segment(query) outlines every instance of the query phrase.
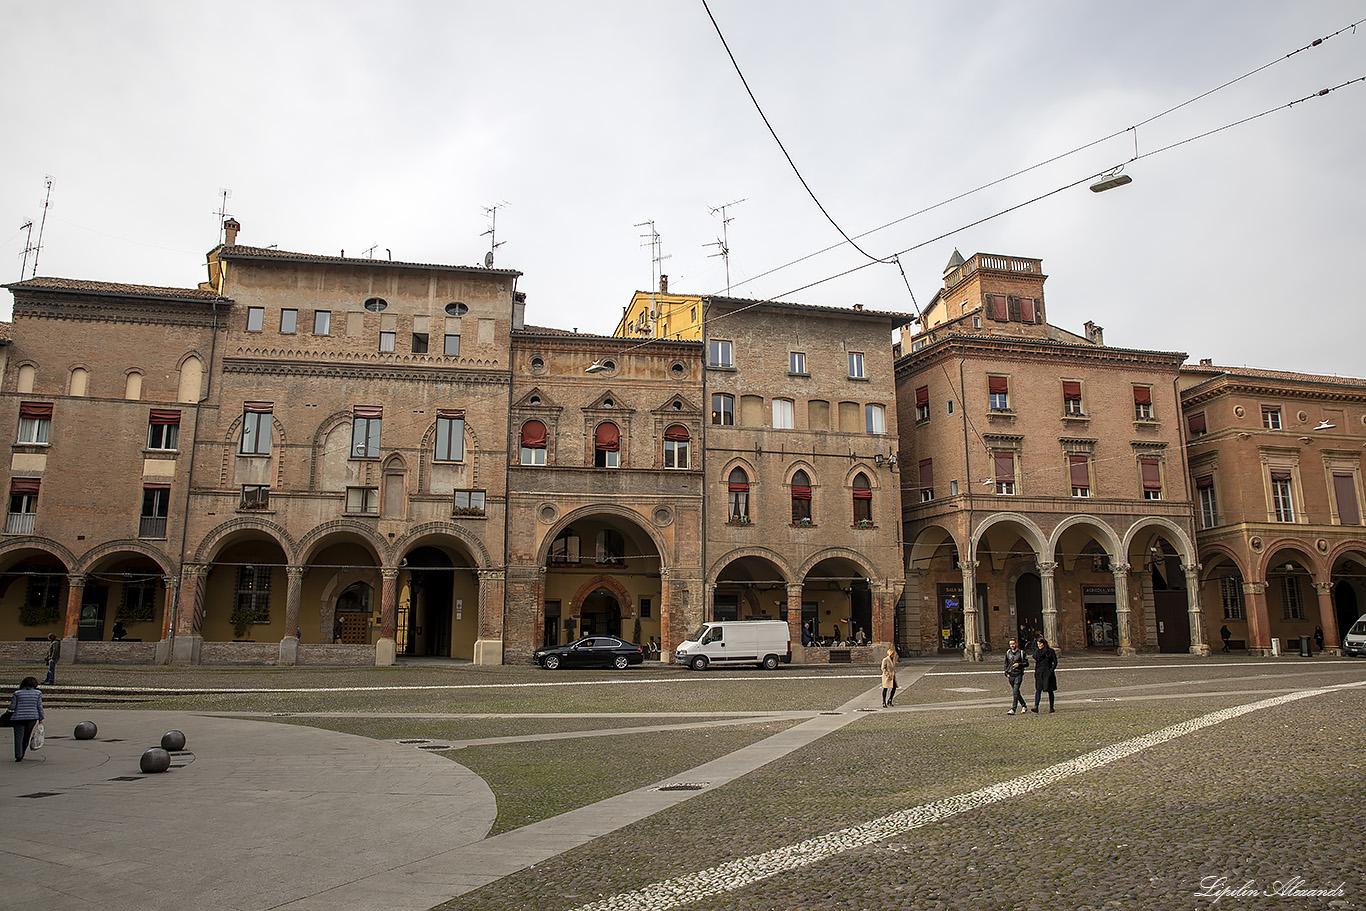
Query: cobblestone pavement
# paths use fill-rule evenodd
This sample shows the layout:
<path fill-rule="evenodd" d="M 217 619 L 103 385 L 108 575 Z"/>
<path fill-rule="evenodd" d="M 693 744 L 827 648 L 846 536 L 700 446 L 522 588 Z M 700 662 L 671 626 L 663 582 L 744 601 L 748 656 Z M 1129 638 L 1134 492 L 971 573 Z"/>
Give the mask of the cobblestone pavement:
<path fill-rule="evenodd" d="M 1358 808 L 1366 785 L 1366 686 L 1366 665 L 1342 662 L 1223 665 L 1174 662 L 1147 669 L 1125 667 L 1059 675 L 1063 686 L 1057 714 L 1004 716 L 1009 694 L 999 673 L 952 663 L 939 666 L 898 696 L 907 707 L 874 714 L 735 782 L 449 902 L 444 908 L 771 909 L 1069 909 L 1227 907 L 1366 908 L 1366 880 L 1361 862 L 1366 833 Z M 961 798 L 1162 730 L 1262 702 L 1266 707 L 1211 722 L 1125 756 L 991 802 Z M 827 855 L 811 845 L 783 853 L 795 844 L 908 811 L 931 820 Z M 1277 698 L 1327 687 L 1342 687 L 1283 702 Z M 948 803 L 958 812 L 935 819 L 932 809 Z M 752 875 L 755 881 L 736 890 L 729 887 Z"/>

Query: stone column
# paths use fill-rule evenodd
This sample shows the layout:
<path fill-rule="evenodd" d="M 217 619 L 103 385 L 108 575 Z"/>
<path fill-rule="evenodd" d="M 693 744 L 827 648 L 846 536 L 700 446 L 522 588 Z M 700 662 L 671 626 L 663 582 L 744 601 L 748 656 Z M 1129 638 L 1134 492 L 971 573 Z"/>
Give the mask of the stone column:
<path fill-rule="evenodd" d="M 63 639 L 75 639 L 78 630 L 83 593 L 87 578 L 81 574 L 69 574 L 68 578 L 68 596 L 63 617 Z"/>
<path fill-rule="evenodd" d="M 478 665 L 503 665 L 505 593 L 505 569 L 482 569 L 477 571 L 479 589 L 478 596 L 478 636 L 475 644 L 474 663 Z M 541 616 L 543 637 L 543 598 L 538 594 L 536 602 L 538 606 L 537 616 Z M 533 637 L 535 632 L 533 622 Z"/>
<path fill-rule="evenodd" d="M 973 560 L 960 560 L 963 590 L 964 659 L 968 661 L 983 661 L 982 646 L 978 636 L 975 572 L 979 562 Z"/>
<path fill-rule="evenodd" d="M 396 634 L 397 581 L 399 574 L 399 570 L 395 568 L 381 568 L 380 573 L 382 582 L 381 589 L 381 609 L 380 634 L 382 638 L 394 639 Z"/>
<path fill-rule="evenodd" d="M 300 565 L 286 565 L 287 583 L 285 621 L 286 635 L 300 632 L 300 610 L 302 581 L 306 567 Z"/>
<path fill-rule="evenodd" d="M 1200 577 L 1201 563 L 1191 563 L 1182 565 L 1185 576 L 1188 604 L 1188 611 L 1191 639 L 1189 654 L 1209 656 L 1209 648 L 1204 633 L 1200 594 Z"/>
<path fill-rule="evenodd" d="M 163 576 L 164 593 L 160 635 L 161 641 L 171 638 L 174 629 L 173 625 L 175 614 L 176 597 L 178 593 L 176 588 L 177 578 L 173 575 Z"/>
<path fill-rule="evenodd" d="M 802 629 L 802 600 L 803 584 L 789 582 L 786 586 L 787 616 L 790 639 L 794 661 L 799 663 L 804 660 L 804 653 Z"/>
<path fill-rule="evenodd" d="M 1250 655 L 1270 655 L 1269 620 L 1265 595 L 1267 582 L 1262 581 L 1243 582 L 1243 589 L 1247 609 L 1249 634 L 1248 649 Z"/>
<path fill-rule="evenodd" d="M 1337 626 L 1335 613 L 1331 598 L 1332 582 L 1315 582 L 1314 586 L 1318 596 L 1320 618 L 1324 636 L 1324 646 L 1323 653 L 1331 655 L 1341 655 L 1340 645 L 1341 641 L 1340 634 Z"/>
<path fill-rule="evenodd" d="M 1038 562 L 1035 567 L 1039 570 L 1041 584 L 1042 616 L 1044 627 L 1044 636 L 1051 645 L 1060 645 L 1056 590 L 1054 574 L 1057 566 L 1056 562 Z"/>
<path fill-rule="evenodd" d="M 1136 652 L 1132 640 L 1132 630 L 1128 578 L 1131 567 L 1129 563 L 1112 564 L 1112 570 L 1115 588 L 1117 635 L 1118 641 L 1117 656 L 1133 656 Z"/>
<path fill-rule="evenodd" d="M 704 602 L 702 606 L 702 616 L 703 622 L 711 620 L 715 620 L 714 609 L 716 584 L 711 582 L 703 584 L 703 590 Z"/>
<path fill-rule="evenodd" d="M 187 563 L 182 565 L 173 618 L 169 623 L 171 631 L 171 643 L 168 659 L 170 663 L 188 665 L 198 664 L 202 637 L 202 627 L 206 606 L 205 601 L 208 576 L 211 570 L 211 564 Z"/>

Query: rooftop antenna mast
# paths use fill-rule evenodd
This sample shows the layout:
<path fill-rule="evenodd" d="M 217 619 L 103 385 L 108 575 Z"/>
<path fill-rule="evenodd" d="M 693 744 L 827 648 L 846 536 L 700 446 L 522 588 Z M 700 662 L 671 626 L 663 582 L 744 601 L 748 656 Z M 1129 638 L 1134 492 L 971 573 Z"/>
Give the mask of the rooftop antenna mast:
<path fill-rule="evenodd" d="M 225 228 L 224 224 L 228 216 L 226 205 L 227 200 L 231 195 L 231 190 L 224 188 L 219 188 L 220 200 L 220 208 L 214 212 L 217 220 L 218 239 L 217 243 L 221 245 L 225 239 Z"/>
<path fill-rule="evenodd" d="M 496 213 L 499 208 L 510 205 L 506 200 L 491 206 L 484 207 L 482 212 L 489 217 L 490 228 L 479 236 L 489 236 L 491 245 L 484 262 L 486 268 L 492 268 L 494 261 L 495 250 L 506 242 L 496 242 Z"/>
<path fill-rule="evenodd" d="M 24 248 L 22 252 L 23 256 L 23 261 L 21 267 L 20 280 L 22 281 L 27 270 L 27 262 L 28 254 L 33 250 L 32 243 L 32 235 L 33 221 L 30 219 L 20 226 L 19 230 L 27 232 Z"/>
<path fill-rule="evenodd" d="M 718 252 L 708 256 L 712 257 L 719 256 L 723 258 L 726 278 L 726 294 L 730 295 L 729 257 L 728 234 L 728 224 L 733 219 L 726 214 L 727 208 L 743 203 L 747 199 L 741 199 L 715 207 L 709 209 L 710 214 L 715 215 L 719 212 L 722 218 L 722 236 L 715 242 L 703 246 L 718 247 Z"/>
<path fill-rule="evenodd" d="M 656 302 L 656 293 L 659 287 L 659 277 L 663 261 L 671 257 L 662 253 L 662 241 L 661 236 L 656 229 L 654 219 L 634 225 L 638 227 L 648 227 L 650 232 L 639 235 L 645 241 L 641 246 L 648 246 L 651 251 L 651 283 L 649 287 L 648 296 L 650 302 L 651 336 L 658 337 L 658 322 L 660 315 Z"/>
<path fill-rule="evenodd" d="M 43 236 L 47 211 L 50 205 L 51 194 L 53 183 L 52 175 L 45 175 L 46 193 L 39 225 L 38 242 L 32 248 L 34 255 L 34 263 L 32 277 L 36 277 L 39 255 L 43 245 Z"/>

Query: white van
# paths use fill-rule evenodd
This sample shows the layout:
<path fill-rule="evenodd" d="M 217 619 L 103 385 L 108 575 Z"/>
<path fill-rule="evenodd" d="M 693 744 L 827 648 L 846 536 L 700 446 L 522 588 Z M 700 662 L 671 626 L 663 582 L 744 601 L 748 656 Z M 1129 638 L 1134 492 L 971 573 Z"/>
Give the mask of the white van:
<path fill-rule="evenodd" d="M 1364 614 L 1348 629 L 1343 640 L 1343 649 L 1346 654 L 1354 656 L 1366 654 L 1366 614 Z"/>
<path fill-rule="evenodd" d="M 753 620 L 749 621 L 721 621 L 705 623 L 674 650 L 674 663 L 690 666 L 693 670 L 704 670 L 709 664 L 726 665 L 756 665 L 769 670 L 776 669 L 780 663 L 791 663 L 790 631 L 787 622 L 778 620 Z"/>

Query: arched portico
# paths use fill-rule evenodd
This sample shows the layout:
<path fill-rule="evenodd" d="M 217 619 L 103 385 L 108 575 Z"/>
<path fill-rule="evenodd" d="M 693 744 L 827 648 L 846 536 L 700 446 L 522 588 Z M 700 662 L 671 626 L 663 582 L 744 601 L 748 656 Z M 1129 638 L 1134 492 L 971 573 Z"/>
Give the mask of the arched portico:
<path fill-rule="evenodd" d="M 0 548 L 0 640 L 19 642 L 27 640 L 44 640 L 50 633 L 62 638 L 75 636 L 79 614 L 79 594 L 85 579 L 71 572 L 77 562 L 71 553 L 56 543 L 37 537 L 26 537 L 6 541 Z"/>
<path fill-rule="evenodd" d="M 1200 600 L 1200 568 L 1191 539 L 1182 527 L 1169 519 L 1154 516 L 1141 518 L 1128 529 L 1123 539 L 1123 547 L 1130 573 L 1138 575 L 1137 591 L 1128 592 L 1130 602 L 1139 601 L 1142 610 L 1141 618 L 1135 618 L 1135 646 L 1150 647 L 1155 644 L 1160 651 L 1208 654 Z"/>

